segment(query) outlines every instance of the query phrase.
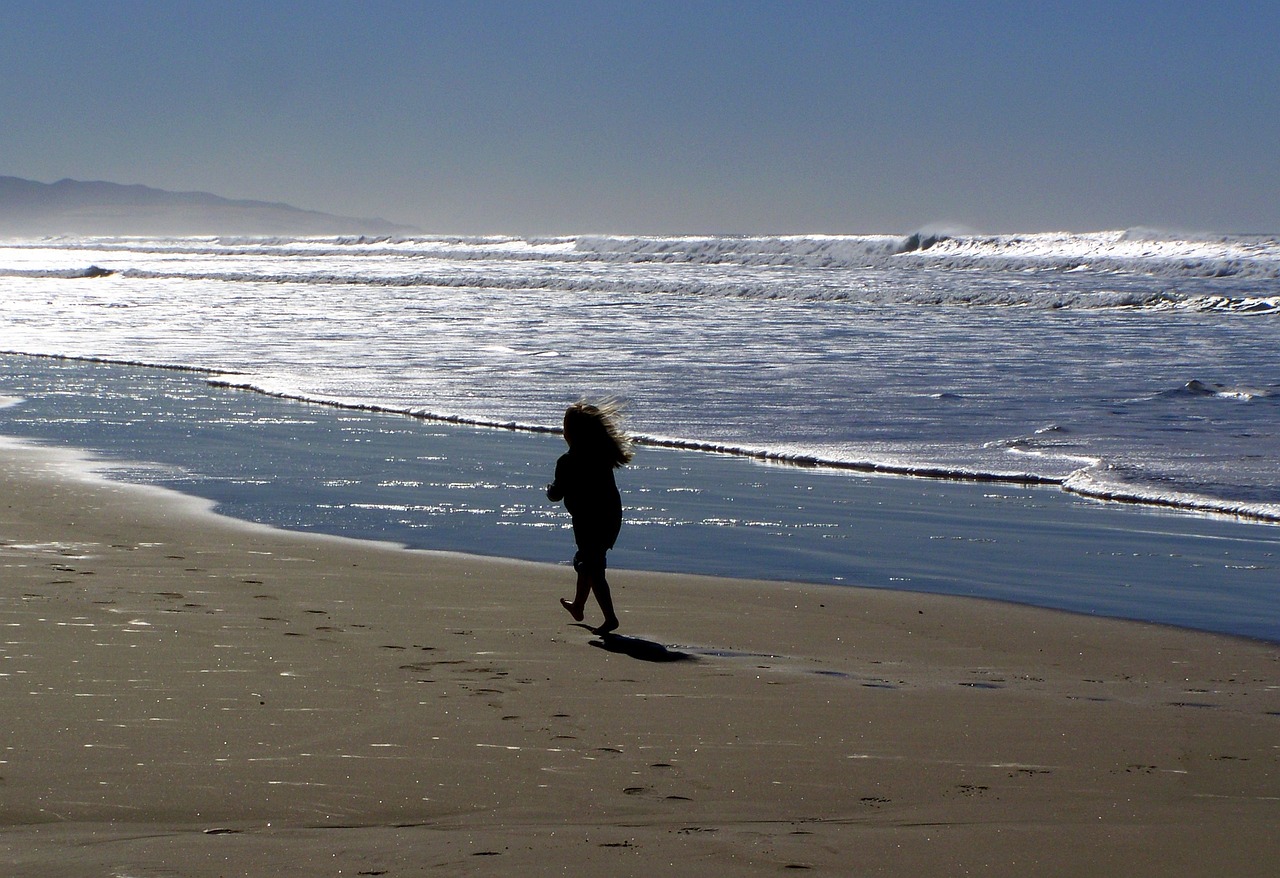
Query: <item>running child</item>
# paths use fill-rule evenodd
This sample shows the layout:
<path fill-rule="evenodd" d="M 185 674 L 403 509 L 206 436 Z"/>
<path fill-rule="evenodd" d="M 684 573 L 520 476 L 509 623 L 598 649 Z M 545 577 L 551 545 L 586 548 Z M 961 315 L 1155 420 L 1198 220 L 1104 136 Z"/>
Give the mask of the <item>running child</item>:
<path fill-rule="evenodd" d="M 575 621 L 583 621 L 587 597 L 593 593 L 604 616 L 604 622 L 592 631 L 600 635 L 619 628 L 605 574 L 607 552 L 616 542 L 622 524 L 622 505 L 613 470 L 630 462 L 633 456 L 632 443 L 620 427 L 621 408 L 616 402 L 606 401 L 596 405 L 580 402 L 568 407 L 564 419 L 564 438 L 570 449 L 557 460 L 554 481 L 547 486 L 547 498 L 555 503 L 563 500 L 570 515 L 577 549 L 573 564 L 578 576 L 574 600 L 559 599 Z"/>

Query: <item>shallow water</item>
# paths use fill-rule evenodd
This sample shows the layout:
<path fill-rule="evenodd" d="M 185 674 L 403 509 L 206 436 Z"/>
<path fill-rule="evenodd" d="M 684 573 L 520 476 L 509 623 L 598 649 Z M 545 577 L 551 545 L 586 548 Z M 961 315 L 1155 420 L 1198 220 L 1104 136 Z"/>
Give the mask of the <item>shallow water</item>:
<path fill-rule="evenodd" d="M 610 563 L 616 567 L 894 588 L 990 598 L 1096 614 L 1153 621 L 1280 641 L 1277 589 L 1280 578 L 1280 527 L 1090 501 L 1047 488 L 877 476 L 776 464 L 698 452 L 641 447 L 634 465 L 620 472 L 627 521 Z M 162 485 L 213 500 L 225 514 L 293 529 L 393 541 L 417 547 L 558 563 L 573 554 L 567 516 L 541 493 L 564 446 L 559 436 L 472 427 L 277 399 L 216 386 L 199 373 L 5 355 L 0 358 L 0 393 L 23 401 L 0 411 L 0 433 L 91 449 L 115 461 L 113 477 Z"/>

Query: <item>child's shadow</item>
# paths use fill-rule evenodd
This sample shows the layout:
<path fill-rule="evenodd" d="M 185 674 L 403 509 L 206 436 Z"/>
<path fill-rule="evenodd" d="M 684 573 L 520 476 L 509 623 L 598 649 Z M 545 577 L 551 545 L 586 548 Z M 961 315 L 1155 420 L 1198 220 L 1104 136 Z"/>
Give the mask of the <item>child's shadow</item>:
<path fill-rule="evenodd" d="M 611 652 L 623 654 L 638 660 L 657 663 L 692 661 L 697 660 L 694 655 L 669 648 L 659 643 L 639 638 L 611 633 L 599 634 L 600 639 L 589 641 L 591 646 Z M 579 624 L 578 626 L 596 633 L 590 626 Z"/>

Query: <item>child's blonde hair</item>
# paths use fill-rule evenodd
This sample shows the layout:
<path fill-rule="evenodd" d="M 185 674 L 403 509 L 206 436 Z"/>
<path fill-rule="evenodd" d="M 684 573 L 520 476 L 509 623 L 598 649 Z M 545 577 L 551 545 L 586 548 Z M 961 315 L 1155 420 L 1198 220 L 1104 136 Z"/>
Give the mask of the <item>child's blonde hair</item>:
<path fill-rule="evenodd" d="M 607 399 L 593 404 L 582 399 L 567 408 L 564 421 L 566 435 L 572 439 L 572 444 L 591 455 L 599 455 L 617 468 L 630 462 L 634 455 L 633 443 L 621 427 L 624 406 L 615 399 Z"/>

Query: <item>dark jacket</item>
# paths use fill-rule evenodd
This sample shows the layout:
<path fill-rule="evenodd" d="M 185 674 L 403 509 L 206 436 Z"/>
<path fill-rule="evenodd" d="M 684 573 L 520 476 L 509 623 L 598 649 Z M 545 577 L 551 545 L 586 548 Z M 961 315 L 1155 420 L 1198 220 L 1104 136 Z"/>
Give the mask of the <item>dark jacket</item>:
<path fill-rule="evenodd" d="M 557 460 L 554 483 L 548 486 L 547 497 L 554 501 L 563 500 L 572 520 L 575 541 L 579 548 L 601 550 L 611 548 L 615 543 L 621 527 L 622 515 L 621 499 L 614 476 L 612 463 L 605 458 L 587 455 L 571 449 Z"/>

